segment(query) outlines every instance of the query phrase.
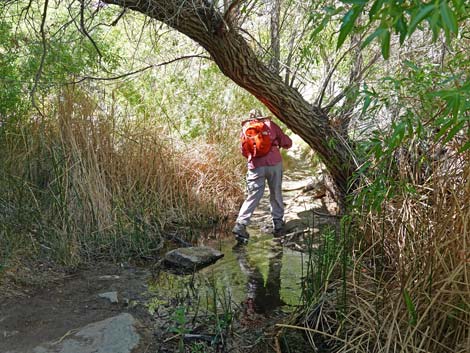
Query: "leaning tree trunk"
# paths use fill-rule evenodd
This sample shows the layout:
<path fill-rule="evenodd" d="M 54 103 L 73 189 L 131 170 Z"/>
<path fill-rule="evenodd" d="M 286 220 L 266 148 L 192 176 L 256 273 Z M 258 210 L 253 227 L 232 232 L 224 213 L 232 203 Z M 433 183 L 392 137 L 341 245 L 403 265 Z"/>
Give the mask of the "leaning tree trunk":
<path fill-rule="evenodd" d="M 234 0 L 223 15 L 209 3 L 205 1 L 197 0 L 190 1 L 184 0 L 104 0 L 110 4 L 115 4 L 140 12 L 166 24 L 196 41 L 208 51 L 222 72 L 237 84 L 248 91 L 256 97 L 276 116 L 311 146 L 321 157 L 335 183 L 338 200 L 342 206 L 347 190 L 348 181 L 353 171 L 347 136 L 341 135 L 335 127 L 331 125 L 328 115 L 318 107 L 307 102 L 297 90 L 285 84 L 278 74 L 273 73 L 268 66 L 261 62 L 234 25 L 232 10 L 238 7 L 240 1 Z"/>

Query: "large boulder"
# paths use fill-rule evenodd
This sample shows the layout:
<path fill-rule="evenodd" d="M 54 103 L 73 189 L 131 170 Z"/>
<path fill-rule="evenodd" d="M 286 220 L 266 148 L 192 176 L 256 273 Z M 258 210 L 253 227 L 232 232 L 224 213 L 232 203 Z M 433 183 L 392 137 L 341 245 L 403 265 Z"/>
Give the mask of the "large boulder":
<path fill-rule="evenodd" d="M 224 254 L 212 248 L 203 246 L 204 247 L 188 247 L 175 249 L 166 253 L 164 260 L 164 264 L 169 267 L 178 270 L 185 271 L 183 272 L 198 270 L 209 265 L 214 263 L 225 255 Z"/>

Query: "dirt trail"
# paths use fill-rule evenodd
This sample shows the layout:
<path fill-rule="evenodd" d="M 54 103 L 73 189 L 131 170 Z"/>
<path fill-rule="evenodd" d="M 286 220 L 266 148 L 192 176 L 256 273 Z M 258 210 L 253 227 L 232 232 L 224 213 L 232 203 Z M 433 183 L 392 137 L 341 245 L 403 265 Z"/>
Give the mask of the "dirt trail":
<path fill-rule="evenodd" d="M 82 269 L 71 275 L 65 276 L 53 282 L 49 282 L 45 288 L 33 288 L 22 291 L 22 295 L 6 298 L 0 298 L 0 352 L 29 352 L 41 343 L 48 341 L 64 339 L 76 329 L 84 326 L 116 315 L 123 312 L 131 312 L 136 317 L 145 321 L 146 313 L 139 309 L 131 308 L 128 304 L 136 300 L 141 300 L 141 293 L 145 292 L 145 282 L 144 278 L 148 276 L 148 271 L 124 266 L 119 264 L 102 264 L 86 269 Z M 119 293 L 118 303 L 112 303 L 98 294 L 114 291 Z"/>
<path fill-rule="evenodd" d="M 320 229 L 326 226 L 334 227 L 336 219 L 328 210 L 334 208 L 334 203 L 326 195 L 326 190 L 321 176 L 312 176 L 311 171 L 305 168 L 300 164 L 293 170 L 289 170 L 285 171 L 283 182 L 283 199 L 285 206 L 285 225 L 286 235 L 282 241 L 283 245 L 294 250 L 305 251 L 305 236 L 318 233 Z M 258 228 L 263 232 L 270 233 L 272 229 L 272 218 L 270 213 L 269 194 L 268 188 L 266 186 L 266 193 L 252 218 L 250 228 Z"/>

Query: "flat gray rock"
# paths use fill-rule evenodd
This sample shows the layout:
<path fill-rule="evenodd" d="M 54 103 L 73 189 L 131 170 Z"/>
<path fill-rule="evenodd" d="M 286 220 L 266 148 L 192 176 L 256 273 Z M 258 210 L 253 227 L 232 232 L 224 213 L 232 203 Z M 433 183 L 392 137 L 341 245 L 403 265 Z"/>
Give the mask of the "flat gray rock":
<path fill-rule="evenodd" d="M 131 353 L 134 348 L 139 344 L 140 338 L 136 331 L 136 321 L 133 316 L 127 313 L 123 313 L 117 316 L 112 317 L 102 321 L 90 324 L 67 336 L 62 340 L 58 340 L 55 342 L 50 342 L 34 348 L 33 353 L 127 353 Z"/>
<path fill-rule="evenodd" d="M 109 300 L 112 304 L 118 303 L 118 293 L 115 291 L 111 292 L 109 292 L 98 294 L 99 297 L 105 299 Z"/>
<path fill-rule="evenodd" d="M 164 261 L 166 265 L 177 269 L 186 270 L 191 270 L 200 269 L 214 263 L 218 260 L 224 256 L 224 254 L 216 250 L 209 247 L 186 247 L 172 250 L 165 255 Z"/>

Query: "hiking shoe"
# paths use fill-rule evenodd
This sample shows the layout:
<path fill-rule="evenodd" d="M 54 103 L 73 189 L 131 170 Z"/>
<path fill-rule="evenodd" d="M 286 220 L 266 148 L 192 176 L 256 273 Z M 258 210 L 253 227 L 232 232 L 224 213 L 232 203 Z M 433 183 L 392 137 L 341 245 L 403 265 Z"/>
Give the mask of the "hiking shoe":
<path fill-rule="evenodd" d="M 281 219 L 273 219 L 273 232 L 274 237 L 280 237 L 284 235 L 285 231 L 284 226 L 285 226 L 285 222 Z"/>
<path fill-rule="evenodd" d="M 249 239 L 249 234 L 246 229 L 246 226 L 240 223 L 236 223 L 233 229 L 232 228 L 232 233 L 234 234 L 237 241 L 241 244 L 247 244 Z"/>

